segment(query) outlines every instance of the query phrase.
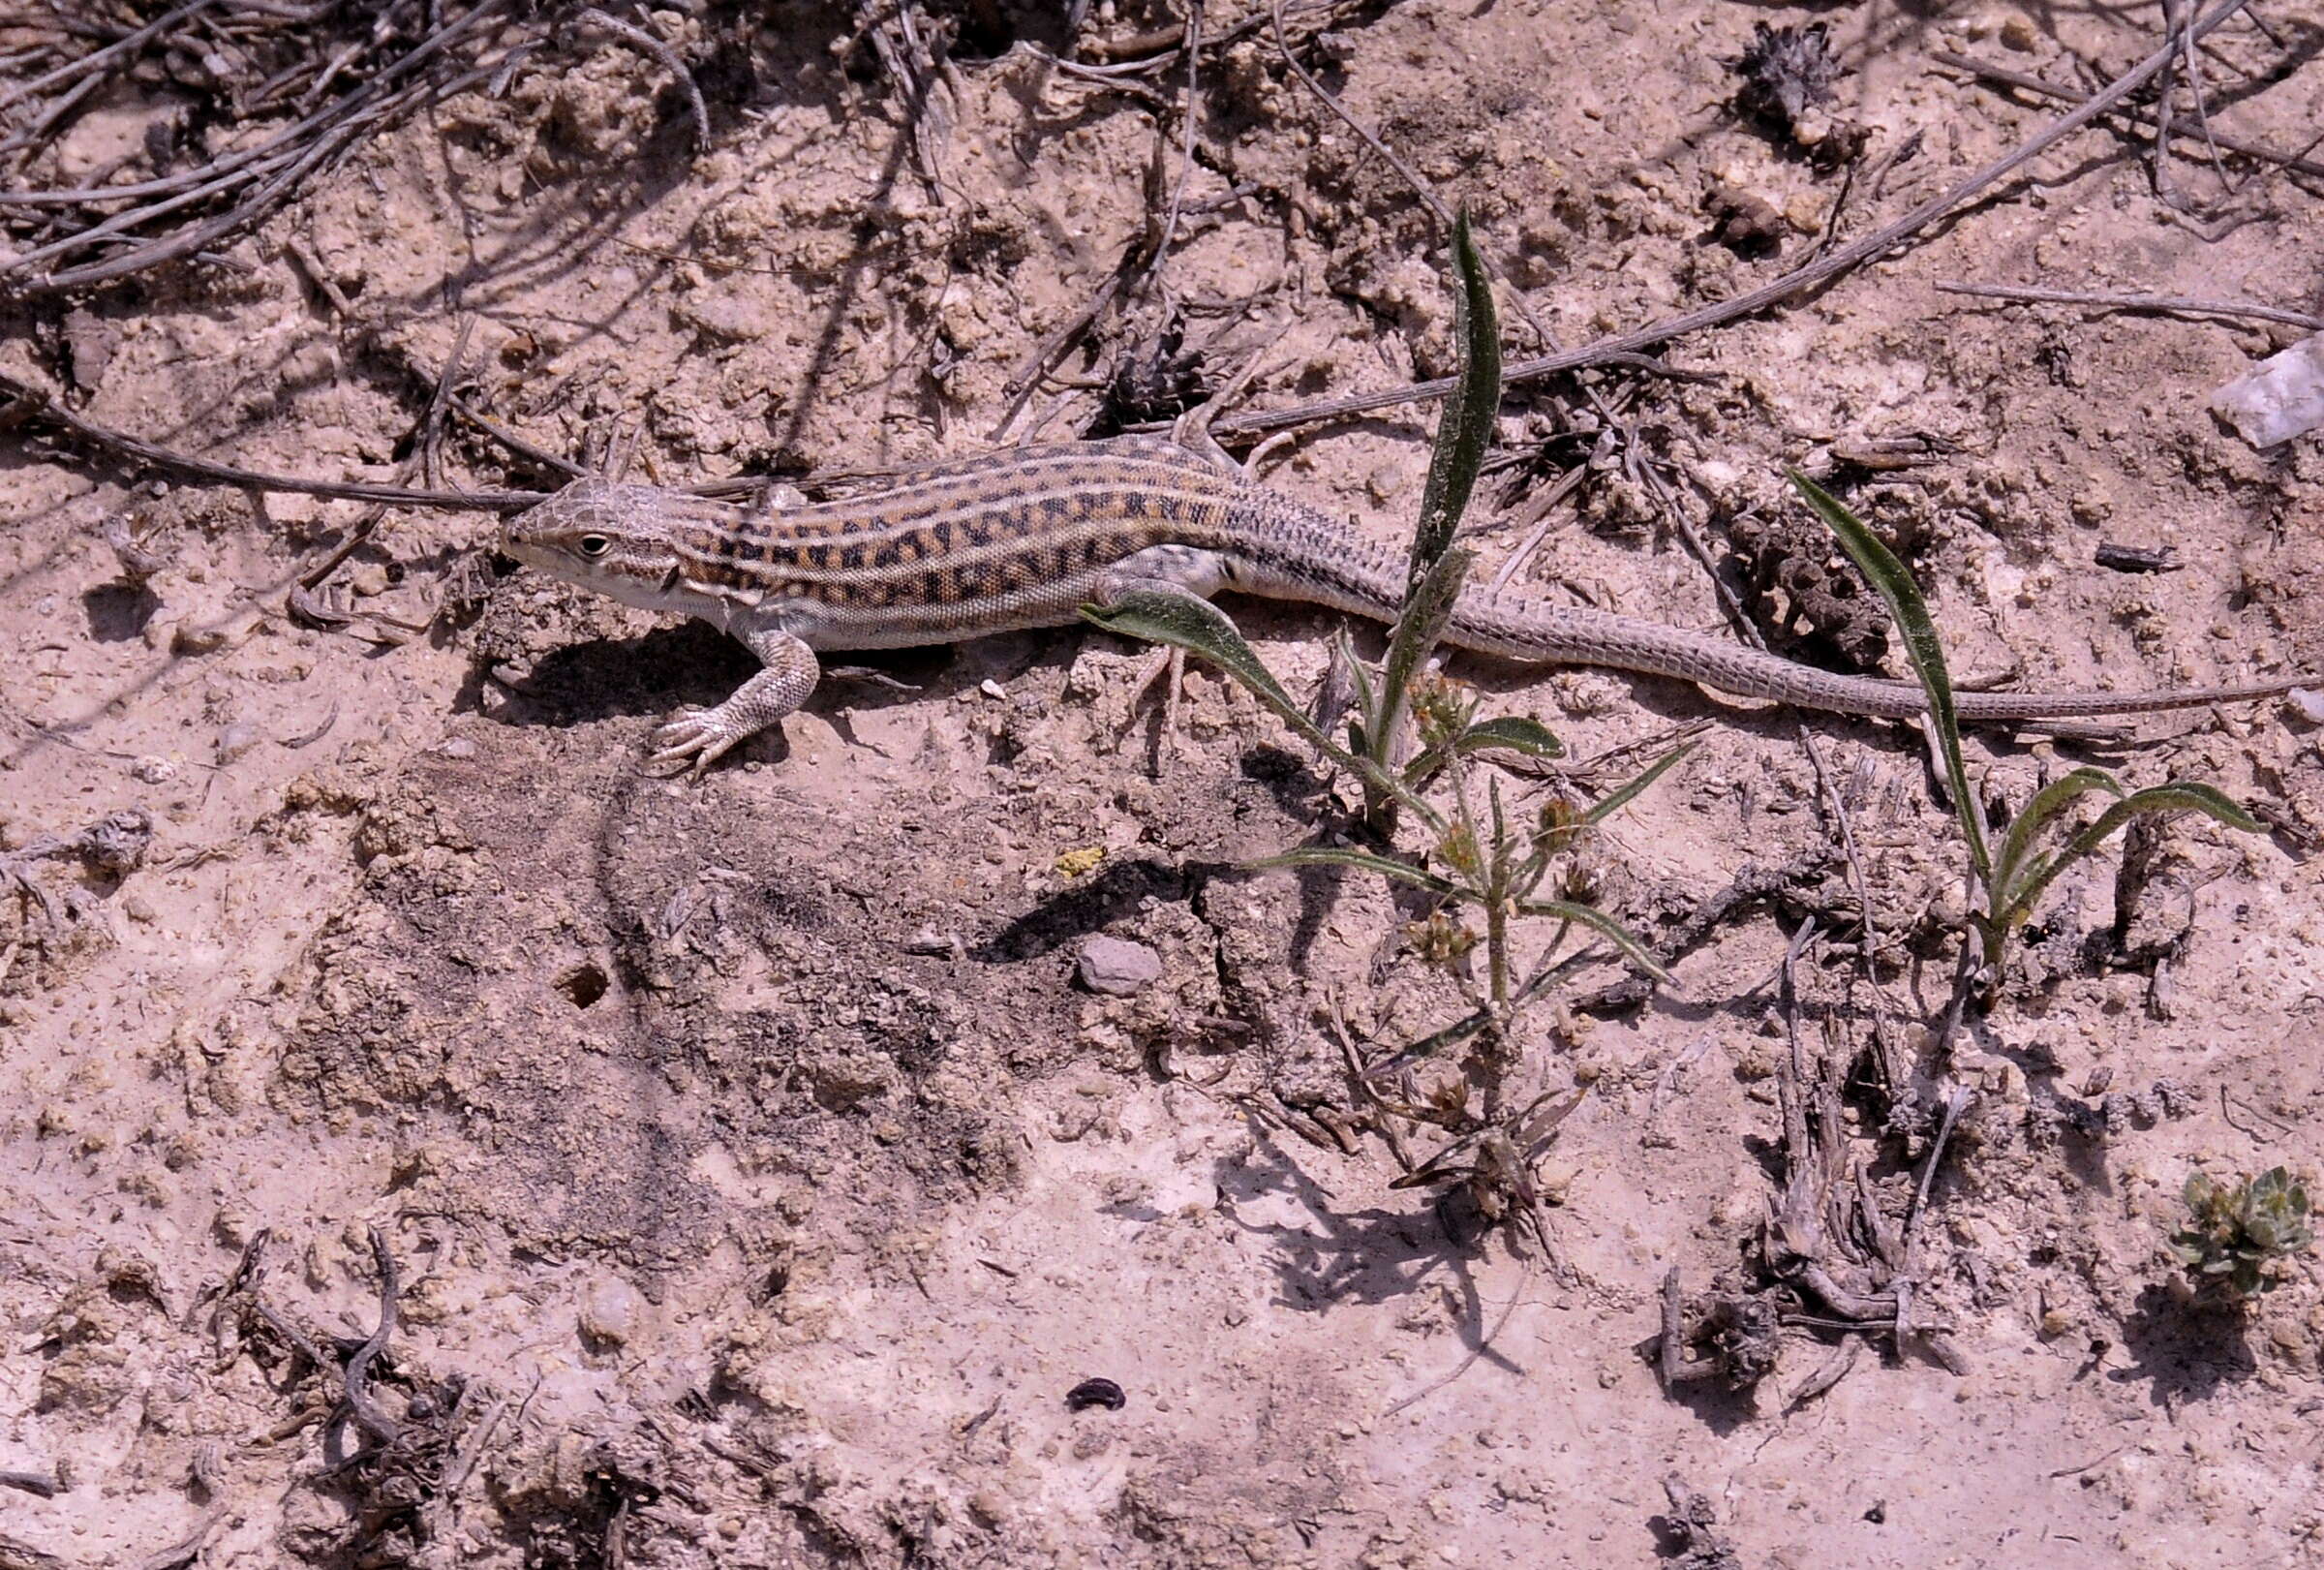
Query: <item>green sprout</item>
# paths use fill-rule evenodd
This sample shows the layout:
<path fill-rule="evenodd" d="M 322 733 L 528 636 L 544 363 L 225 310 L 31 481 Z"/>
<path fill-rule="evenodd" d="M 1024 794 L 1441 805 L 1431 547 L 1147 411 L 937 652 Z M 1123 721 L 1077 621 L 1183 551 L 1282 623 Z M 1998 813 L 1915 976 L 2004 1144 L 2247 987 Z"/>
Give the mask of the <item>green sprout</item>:
<path fill-rule="evenodd" d="M 2139 816 L 2198 813 L 2245 832 L 2257 832 L 2263 826 L 2239 805 L 2209 784 L 2177 780 L 2132 791 L 2106 769 L 2078 767 L 2042 787 L 2013 818 L 1995 855 L 1984 815 L 1963 760 L 1958 715 L 1941 642 L 1918 588 L 1903 564 L 1848 508 L 1801 475 L 1791 474 L 1793 483 L 1886 603 L 1929 703 L 1929 721 L 1967 847 L 1973 896 L 1983 907 L 1971 915 L 1980 940 L 1984 985 L 1989 994 L 2003 982 L 2008 940 L 2029 919 L 2055 879 Z M 2093 792 L 2114 798 L 2095 819 L 2068 835 L 2061 816 L 2077 798 Z M 2044 838 L 2064 843 L 2044 849 Z"/>
<path fill-rule="evenodd" d="M 2169 1251 L 2187 1271 L 2199 1290 L 2246 1302 L 2280 1284 L 2279 1262 L 2307 1249 L 2313 1240 L 2308 1192 L 2279 1165 L 2255 1178 L 2246 1178 L 2231 1188 L 2199 1170 L 2189 1175 L 2183 1193 L 2191 1218 L 2169 1239 Z"/>

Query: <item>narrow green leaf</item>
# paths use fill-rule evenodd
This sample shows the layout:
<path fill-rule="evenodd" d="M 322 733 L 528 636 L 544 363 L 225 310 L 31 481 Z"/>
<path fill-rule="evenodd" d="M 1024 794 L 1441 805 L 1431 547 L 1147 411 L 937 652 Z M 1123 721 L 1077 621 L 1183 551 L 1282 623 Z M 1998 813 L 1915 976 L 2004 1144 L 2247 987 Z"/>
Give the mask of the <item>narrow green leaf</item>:
<path fill-rule="evenodd" d="M 1337 629 L 1330 642 L 1328 670 L 1309 715 L 1319 728 L 1329 732 L 1337 728 L 1351 711 L 1368 725 L 1371 707 L 1371 693 L 1368 680 L 1345 625 Z"/>
<path fill-rule="evenodd" d="M 1244 864 L 1253 869 L 1276 869 L 1294 867 L 1330 865 L 1367 871 L 1450 898 L 1461 897 L 1465 891 L 1452 882 L 1410 864 L 1363 851 L 1334 847 L 1300 847 Z"/>
<path fill-rule="evenodd" d="M 1367 1066 L 1364 1071 L 1368 1078 L 1392 1072 L 1477 1034 L 1491 1022 L 1487 1011 L 1480 1009 L 1416 1042 L 1394 1053 L 1381 1062 Z"/>
<path fill-rule="evenodd" d="M 1582 968 L 1594 958 L 1596 950 L 1586 947 L 1561 958 L 1544 962 L 1512 998 L 1512 1009 L 1525 1007 L 1555 983 Z"/>
<path fill-rule="evenodd" d="M 2042 826 L 2082 794 L 2102 789 L 2119 798 L 2126 794 L 2125 787 L 2106 770 L 2086 766 L 2075 769 L 2043 786 L 2010 825 L 1995 865 L 1993 893 L 1997 903 L 2005 906 L 2009 900 L 2011 887 Z"/>
<path fill-rule="evenodd" d="M 1497 323 L 1488 278 L 1471 233 L 1465 206 L 1456 214 L 1451 245 L 1454 273 L 1454 331 L 1461 344 L 1462 363 L 1457 385 L 1442 406 L 1408 568 L 1408 599 L 1450 547 L 1491 440 L 1501 393 L 1501 360 Z"/>
<path fill-rule="evenodd" d="M 2027 919 L 2050 883 L 2075 862 L 2091 853 L 2133 818 L 2142 815 L 2174 816 L 2188 812 L 2198 813 L 2245 832 L 2260 832 L 2263 825 L 2230 798 L 2209 785 L 2193 782 L 2173 782 L 2138 790 L 2113 805 L 2055 856 L 2027 873 L 2003 911 L 2008 922 Z"/>
<path fill-rule="evenodd" d="M 1526 901 L 1517 908 L 1522 914 L 1559 919 L 1587 927 L 1613 943 L 1636 967 L 1658 981 L 1667 982 L 1671 978 L 1644 943 L 1620 923 L 1593 908 L 1569 901 Z"/>
<path fill-rule="evenodd" d="M 1443 744 L 1424 750 L 1404 767 L 1404 779 L 1412 788 L 1421 789 L 1444 765 L 1453 751 L 1465 756 L 1487 751 L 1509 751 L 1544 759 L 1564 756 L 1565 746 L 1541 723 L 1524 717 L 1505 717 L 1472 723 L 1448 746 Z"/>
<path fill-rule="evenodd" d="M 1466 550 L 1450 550 L 1440 555 L 1408 597 L 1394 627 L 1377 692 L 1377 714 L 1368 733 L 1367 754 L 1383 768 L 1391 768 L 1398 736 L 1409 703 L 1409 686 L 1439 639 L 1454 609 L 1474 554 Z"/>
<path fill-rule="evenodd" d="M 1246 688 L 1303 739 L 1379 791 L 1396 798 L 1437 827 L 1442 817 L 1385 771 L 1334 742 L 1299 707 L 1223 612 L 1196 596 L 1133 590 L 1112 606 L 1086 604 L 1080 608 L 1083 619 L 1109 631 L 1152 642 L 1183 648 L 1212 662 Z"/>
<path fill-rule="evenodd" d="M 1789 477 L 1811 507 L 1830 528 L 1860 571 L 1883 599 L 1904 639 L 1907 653 L 1928 699 L 1931 720 L 1973 867 L 1980 882 L 1990 888 L 1993 870 L 1980 803 L 1969 781 L 1960 742 L 1958 716 L 1941 642 L 1923 600 L 1910 572 L 1878 537 L 1846 507 L 1801 474 L 1790 472 Z"/>
<path fill-rule="evenodd" d="M 1337 632 L 1338 648 L 1345 653 L 1346 668 L 1355 695 L 1357 712 L 1362 721 L 1367 733 L 1377 723 L 1377 699 L 1370 673 L 1355 651 L 1353 641 L 1344 626 Z"/>
<path fill-rule="evenodd" d="M 1293 700 L 1222 610 L 1193 596 L 1134 590 L 1110 606 L 1086 604 L 1080 608 L 1084 619 L 1114 632 L 1193 651 L 1227 671 L 1313 744 L 1331 746 L 1327 737 Z"/>
<path fill-rule="evenodd" d="M 1640 794 L 1698 745 L 1691 740 L 1666 754 L 1643 772 L 1587 809 L 1581 816 L 1581 823 L 1592 825 L 1602 822 Z"/>
<path fill-rule="evenodd" d="M 1512 716 L 1487 720 L 1471 724 L 1453 743 L 1464 754 L 1490 750 L 1504 750 L 1539 758 L 1550 759 L 1562 757 L 1566 751 L 1562 742 L 1540 722 L 1527 717 Z"/>

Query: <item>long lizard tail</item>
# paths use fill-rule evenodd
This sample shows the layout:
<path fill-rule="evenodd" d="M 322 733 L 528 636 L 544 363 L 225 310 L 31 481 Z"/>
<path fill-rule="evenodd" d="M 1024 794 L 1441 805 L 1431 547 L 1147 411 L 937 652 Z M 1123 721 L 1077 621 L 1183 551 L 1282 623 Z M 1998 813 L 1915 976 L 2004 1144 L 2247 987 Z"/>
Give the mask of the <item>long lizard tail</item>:
<path fill-rule="evenodd" d="M 1529 662 L 1577 662 L 1678 678 L 1735 694 L 1862 715 L 1908 718 L 1926 712 L 1926 697 L 1919 684 L 1829 672 L 1697 632 L 1595 610 L 1533 605 L 1505 607 L 1490 600 L 1464 600 L 1447 632 L 1448 640 L 1464 648 Z M 2293 680 L 2250 685 L 2171 691 L 2059 693 L 1956 692 L 1955 706 L 1963 721 L 2065 718 L 2162 711 L 2279 695 L 2303 682 Z"/>
<path fill-rule="evenodd" d="M 1583 664 L 1676 678 L 1733 694 L 1857 715 L 1903 718 L 1926 712 L 1926 696 L 1916 683 L 1829 672 L 1733 643 L 1720 636 L 1592 609 L 1550 606 L 1530 599 L 1471 590 L 1458 604 L 1445 636 L 1455 646 L 1527 663 Z M 1269 544 L 1238 546 L 1239 584 L 1262 594 L 1321 603 L 1392 624 L 1404 593 L 1403 563 L 1321 513 L 1253 486 L 1269 517 Z M 1957 692 L 1956 710 L 1964 722 L 2089 717 L 2172 710 L 2280 695 L 2296 687 L 2324 686 L 2324 676 L 2309 675 L 2266 683 L 2172 691 L 2060 693 Z"/>

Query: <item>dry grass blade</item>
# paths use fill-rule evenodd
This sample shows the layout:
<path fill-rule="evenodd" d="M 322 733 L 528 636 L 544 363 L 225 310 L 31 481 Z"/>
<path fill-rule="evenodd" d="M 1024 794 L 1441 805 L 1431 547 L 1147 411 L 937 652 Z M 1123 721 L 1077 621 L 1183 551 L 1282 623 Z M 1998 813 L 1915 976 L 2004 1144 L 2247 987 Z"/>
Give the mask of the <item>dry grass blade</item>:
<path fill-rule="evenodd" d="M 1965 204 L 2016 169 L 2102 116 L 2116 111 L 2178 55 L 2183 44 L 2177 37 L 2008 154 L 1868 235 L 1743 294 L 1574 349 L 1510 363 L 1502 371 L 1505 385 L 1600 364 L 1781 304 L 1861 264 L 1880 258 L 1944 214 Z M 1221 436 L 1271 431 L 1444 397 L 1455 387 L 1456 378 L 1440 379 L 1274 411 L 1261 411 L 1222 417 L 1213 427 Z M 2190 46 L 2245 10 L 2250 0 L 2225 0 L 2188 25 L 2184 38 Z"/>
<path fill-rule="evenodd" d="M 115 83 L 147 50 L 168 46 L 192 51 L 216 77 L 204 87 L 179 89 L 232 124 L 235 146 L 191 170 L 167 169 L 168 139 L 149 139 L 146 147 L 72 185 L 18 178 L 17 188 L 0 193 L 0 235 L 17 243 L 15 253 L 0 265 L 0 292 L 35 296 L 99 285 L 203 252 L 246 230 L 297 194 L 311 178 L 405 115 L 447 94 L 487 83 L 539 39 L 523 36 L 495 53 L 490 47 L 511 0 L 480 0 L 465 9 L 399 7 L 381 15 L 358 5 L 331 5 L 304 16 L 238 12 L 234 60 L 260 79 L 246 82 L 198 28 L 215 0 L 197 0 L 107 46 L 10 90 L 0 109 L 23 106 L 33 112 L 0 149 L 19 152 L 18 170 L 49 164 L 51 140 L 90 97 Z M 140 159 L 152 168 L 151 178 L 107 183 Z M 263 122 L 279 112 L 290 122 L 268 133 Z M 425 15 L 425 32 L 409 30 Z M 312 77 L 295 99 L 289 92 Z"/>

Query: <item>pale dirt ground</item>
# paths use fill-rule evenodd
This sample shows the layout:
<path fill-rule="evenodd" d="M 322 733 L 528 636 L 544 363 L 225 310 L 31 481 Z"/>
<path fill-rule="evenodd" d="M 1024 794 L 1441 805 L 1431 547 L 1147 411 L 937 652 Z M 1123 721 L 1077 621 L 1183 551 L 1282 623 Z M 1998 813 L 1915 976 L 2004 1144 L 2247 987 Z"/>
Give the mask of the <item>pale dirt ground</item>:
<path fill-rule="evenodd" d="M 2234 1335 L 2192 1313 L 2158 1249 L 2189 1167 L 2318 1172 L 2324 906 L 2307 844 L 2324 824 L 2317 735 L 2287 705 L 2155 719 L 2110 759 L 2141 782 L 2198 772 L 2270 806 L 2283 832 L 2244 838 L 2183 824 L 2163 917 L 2193 928 L 2167 979 L 2092 968 L 2072 939 L 2112 920 L 2112 854 L 2066 880 L 2062 931 L 1960 1068 L 1983 1092 L 1933 1190 L 1921 1315 L 1950 1324 L 1972 1370 L 1866 1355 L 1829 1395 L 1789 1407 L 1836 1344 L 1796 1330 L 1758 1396 L 1669 1397 L 1639 1351 L 1664 1271 L 1737 1272 L 1774 1192 L 1774 971 L 1802 908 L 1747 908 L 1678 966 L 1680 995 L 1558 1030 L 1533 1015 L 1533 1083 L 1594 1083 L 1542 1165 L 1570 1276 L 1457 1243 L 1352 1111 L 1319 1011 L 1334 991 L 1390 1045 L 1443 1020 L 1443 988 L 1388 943 L 1400 916 L 1374 884 L 1243 874 L 1238 860 L 1301 840 L 1322 785 L 1271 721 L 1199 672 L 1187 740 L 1158 784 L 1129 688 L 1142 656 L 1095 632 L 1009 637 L 884 662 L 916 693 L 841 682 L 701 785 L 636 768 L 649 729 L 678 701 L 714 701 L 750 667 L 702 629 L 608 609 L 530 575 L 498 581 L 478 615 L 422 622 L 486 517 L 398 511 L 351 567 L 368 621 L 326 632 L 283 614 L 283 588 L 363 509 L 287 495 L 153 489 L 143 476 L 9 446 L 0 532 L 0 835 L 19 846 L 134 807 L 153 815 L 152 855 L 115 887 L 42 862 L 87 908 L 47 927 L 10 907 L 0 1063 L 0 1466 L 62 1473 L 53 1499 L 0 1489 L 8 1563 L 133 1564 L 210 1522 L 209 1565 L 395 1562 L 410 1525 L 365 1548 L 362 1491 L 322 1473 L 325 1390 L 216 1294 L 262 1229 L 260 1298 L 314 1337 L 372 1328 L 377 1283 L 365 1227 L 382 1229 L 404 1275 L 402 1323 L 380 1369 L 382 1402 L 466 1379 L 455 1438 L 504 1402 L 449 1503 L 432 1502 L 421 1562 L 487 1565 L 1577 1565 L 1662 1563 L 1663 1477 L 1713 1500 L 1743 1564 L 2266 1566 L 2319 1557 L 2320 1271 L 2311 1259 Z M 1017 58 L 963 65 L 942 96 L 941 196 L 913 165 L 890 83 L 834 63 L 844 25 L 800 8 L 759 22 L 690 163 L 678 102 L 643 56 L 608 44 L 546 53 L 372 146 L 230 253 L 249 272 L 178 273 L 10 316 L 9 367 L 56 385 L 88 418 L 268 471 L 388 478 L 464 315 L 474 318 L 468 397 L 551 449 L 638 436 L 637 467 L 666 479 L 867 466 L 986 446 L 1018 363 L 1082 305 L 1137 233 L 1155 110 Z M 1891 262 L 1668 353 L 1702 383 L 1616 378 L 1715 542 L 1742 507 L 1782 508 L 1781 471 L 1838 441 L 1932 434 L 1953 445 L 1934 467 L 1841 478 L 1911 547 L 1960 665 L 2049 686 L 2250 679 L 2324 661 L 2324 446 L 2256 456 L 2206 401 L 2291 333 L 2247 325 L 1989 305 L 1933 292 L 1952 278 L 2324 303 L 2315 184 L 2261 174 L 2227 205 L 2249 220 L 2208 240 L 2155 197 L 2147 164 L 2087 134 Z M 1735 122 L 1726 60 L 1801 12 L 1701 0 L 1431 0 L 1347 14 L 1328 46 L 1334 88 L 1450 196 L 1561 340 L 1583 340 L 1733 292 L 1804 259 L 1841 178 Z M 1168 262 L 1218 364 L 1265 349 L 1246 408 L 1393 385 L 1447 364 L 1440 231 L 1257 38 L 1212 67 L 1190 204 L 1202 213 Z M 1584 755 L 1711 716 L 1706 741 L 1597 850 L 1603 900 L 1647 931 L 1825 836 L 1797 726 L 1665 682 L 1470 670 L 1504 707 L 1545 718 Z M 1923 133 L 1920 152 L 1850 200 L 1845 235 L 1997 156 L 2051 113 L 1934 70 L 1953 46 L 2073 80 L 2076 55 L 2118 70 L 2156 36 L 2157 9 L 1875 5 L 1830 11 L 1873 165 Z M 1953 896 L 1948 824 L 1907 730 L 1818 720 L 1827 766 L 1854 780 L 1875 904 L 1921 962 L 1883 970 L 1900 1009 L 1933 1008 L 1949 969 L 1927 908 Z M 1650 500 L 1617 467 L 1569 504 L 1532 570 L 1539 592 L 1718 626 L 1710 586 Z M 1405 527 L 1419 495 L 1424 409 L 1317 427 L 1271 479 L 1386 532 Z M 2264 6 L 2296 68 L 2219 123 L 2293 148 L 2324 122 L 2315 15 Z M 2117 1090 L 2175 1080 L 2183 1114 L 2100 1140 L 2046 1137 L 2034 1110 L 2111 1068 Z M 1121 935 L 1164 955 L 1165 981 L 1132 1002 L 1073 984 L 1082 939 Z M 1708 237 L 1716 179 L 1795 220 L 1775 256 L 1745 259 Z M 1264 651 L 1303 686 L 1330 620 L 1289 607 L 1236 607 Z M 1865 995 L 1845 953 L 1802 970 L 1811 1036 L 1827 1014 L 1852 1041 Z M 152 104 L 113 101 L 67 139 L 70 161 L 134 144 Z M 551 479 L 456 424 L 448 452 L 468 483 Z M 2079 752 L 1989 738 L 1974 748 L 2017 792 Z M 125 586 L 107 522 L 130 515 L 166 561 L 145 597 Z M 2185 569 L 2125 576 L 2092 564 L 2098 540 L 2177 544 Z M 1575 404 L 1517 393 L 1504 441 L 1537 440 Z M 304 244 L 348 296 L 342 319 L 285 260 Z M 1899 1147 L 1851 1141 L 1892 1207 Z M 1489 573 L 1524 531 L 1481 508 Z M 1117 1413 L 1062 1397 L 1092 1374 L 1128 1394 Z M 1517 1297 L 1487 1356 L 1421 1401 Z M 1094 396 L 1072 391 L 1049 434 L 1070 434 Z M 2226 35 L 2229 58 L 2259 57 L 2256 35 Z"/>

